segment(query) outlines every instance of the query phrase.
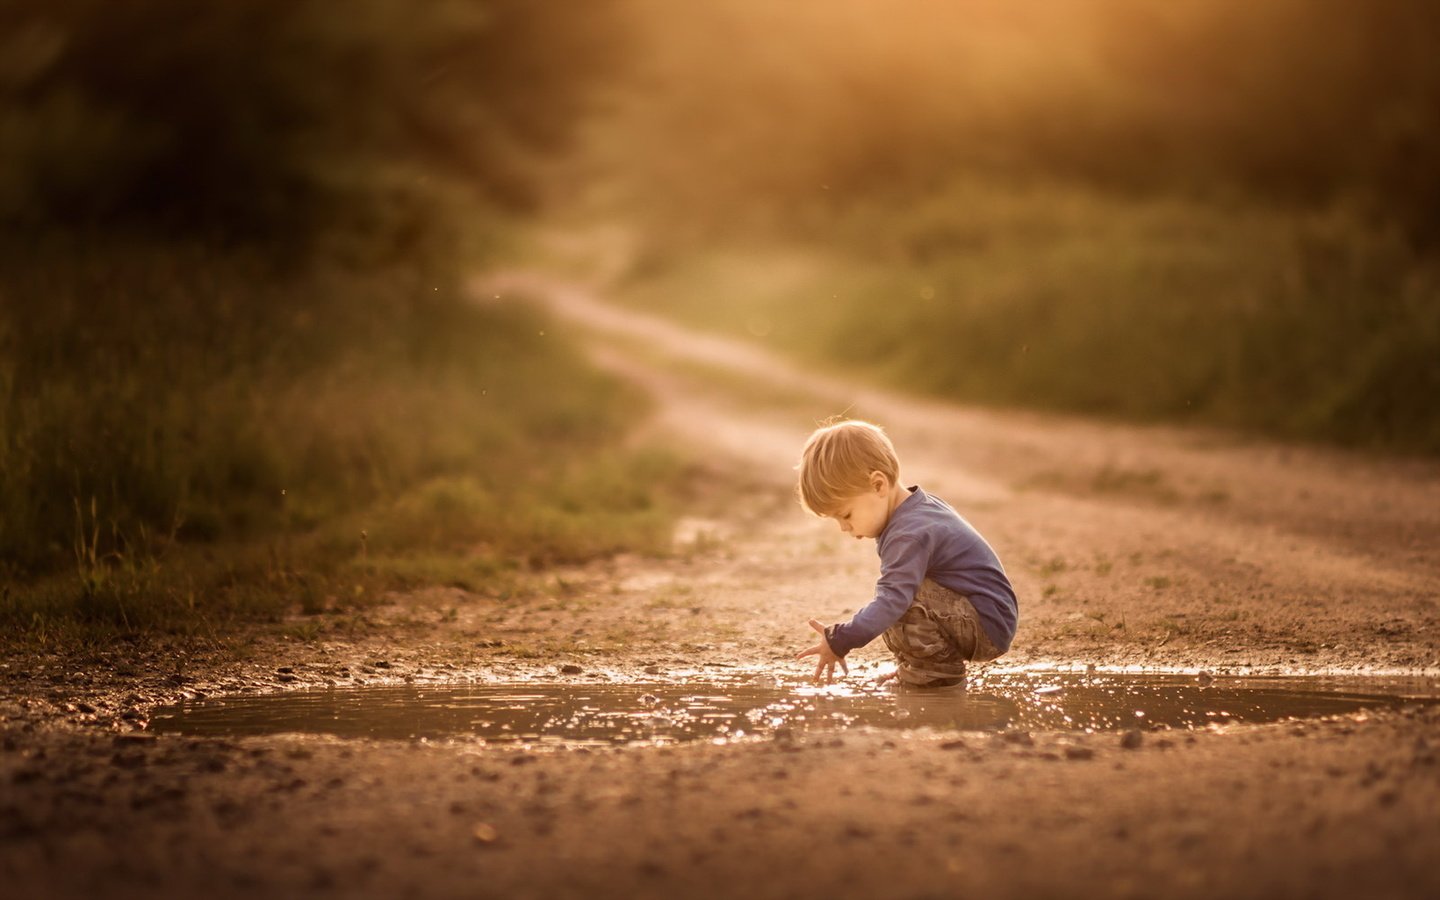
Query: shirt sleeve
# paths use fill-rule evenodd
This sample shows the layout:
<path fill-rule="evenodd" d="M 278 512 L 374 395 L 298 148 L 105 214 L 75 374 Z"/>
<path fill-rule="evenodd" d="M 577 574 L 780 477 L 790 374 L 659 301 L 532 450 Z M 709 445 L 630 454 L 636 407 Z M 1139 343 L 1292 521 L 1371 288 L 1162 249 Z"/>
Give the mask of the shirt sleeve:
<path fill-rule="evenodd" d="M 851 650 L 869 643 L 897 621 L 909 608 L 928 570 L 928 553 L 920 540 L 906 537 L 896 539 L 887 545 L 881 559 L 881 573 L 876 585 L 874 598 L 854 615 L 850 622 L 830 626 L 825 635 L 832 652 L 842 657 Z"/>

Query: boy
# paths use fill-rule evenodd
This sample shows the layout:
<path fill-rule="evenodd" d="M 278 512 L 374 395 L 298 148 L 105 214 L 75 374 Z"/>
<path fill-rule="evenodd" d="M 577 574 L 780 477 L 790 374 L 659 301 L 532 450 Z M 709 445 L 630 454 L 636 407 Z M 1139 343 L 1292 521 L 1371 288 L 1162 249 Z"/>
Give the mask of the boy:
<path fill-rule="evenodd" d="M 873 599 L 847 623 L 827 626 L 812 618 L 808 623 L 822 635 L 822 641 L 796 657 L 817 656 L 815 676 L 832 680 L 837 663 L 848 675 L 845 654 L 881 635 L 899 663 L 894 677 L 907 684 L 941 686 L 962 683 L 968 661 L 989 661 L 1008 651 L 1018 619 L 1017 598 L 996 554 L 980 535 L 944 501 L 900 483 L 898 459 L 892 443 L 877 425 L 851 419 L 816 429 L 805 444 L 799 465 L 798 494 L 803 507 L 817 516 L 834 518 L 842 531 L 858 539 L 875 538 L 882 568 Z"/>

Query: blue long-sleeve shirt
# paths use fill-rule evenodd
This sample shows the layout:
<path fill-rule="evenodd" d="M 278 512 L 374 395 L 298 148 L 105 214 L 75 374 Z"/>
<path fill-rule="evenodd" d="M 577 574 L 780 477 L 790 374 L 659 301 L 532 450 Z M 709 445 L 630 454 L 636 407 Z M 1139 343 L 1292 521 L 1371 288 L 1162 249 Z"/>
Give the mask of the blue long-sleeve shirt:
<path fill-rule="evenodd" d="M 969 597 L 990 640 L 1002 651 L 1009 650 L 1018 622 L 1018 600 L 995 552 L 974 528 L 943 500 L 925 493 L 917 486 L 909 487 L 911 494 L 896 507 L 875 542 L 882 566 L 874 598 L 854 615 L 850 622 L 832 626 L 825 635 L 833 652 L 840 656 L 877 638 L 908 610 L 922 581 L 927 577 L 946 588 Z"/>

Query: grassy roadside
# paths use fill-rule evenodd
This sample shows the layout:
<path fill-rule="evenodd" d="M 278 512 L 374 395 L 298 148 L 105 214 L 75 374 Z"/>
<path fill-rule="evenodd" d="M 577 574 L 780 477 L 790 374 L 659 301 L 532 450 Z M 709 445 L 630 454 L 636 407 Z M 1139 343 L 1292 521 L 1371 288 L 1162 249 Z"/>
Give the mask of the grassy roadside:
<path fill-rule="evenodd" d="M 1299 214 L 1174 199 L 1129 197 L 1060 184 L 1017 186 L 963 182 L 910 203 L 873 201 L 830 212 L 811 211 L 809 224 L 764 239 L 705 244 L 653 243 L 639 255 L 618 292 L 622 301 L 711 329 L 756 338 L 832 370 L 857 371 L 899 387 L 984 404 L 1030 406 L 1136 419 L 1204 422 L 1300 439 L 1407 452 L 1440 453 L 1440 424 L 1428 407 L 1440 386 L 1440 271 L 1410 253 L 1401 237 L 1341 213 Z"/>
<path fill-rule="evenodd" d="M 0 312 L 0 626 L 9 641 L 68 646 L 142 632 L 213 637 L 245 624 L 362 608 L 390 589 L 445 583 L 492 596 L 514 592 L 538 569 L 624 551 L 657 552 L 667 546 L 672 505 L 686 471 L 672 454 L 623 447 L 629 424 L 644 411 L 643 397 L 586 367 L 535 312 L 480 308 L 468 302 L 444 265 L 348 266 L 333 262 L 298 271 L 198 246 L 129 242 L 122 246 L 46 246 L 9 258 Z"/>

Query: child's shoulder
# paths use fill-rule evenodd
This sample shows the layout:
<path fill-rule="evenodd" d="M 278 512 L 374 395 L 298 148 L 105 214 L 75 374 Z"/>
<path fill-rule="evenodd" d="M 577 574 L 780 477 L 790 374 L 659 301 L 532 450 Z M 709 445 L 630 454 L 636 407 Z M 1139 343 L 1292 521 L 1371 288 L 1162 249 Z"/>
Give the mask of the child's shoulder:
<path fill-rule="evenodd" d="M 958 515 L 952 506 L 942 498 L 937 495 L 928 492 L 916 484 L 912 489 L 912 494 L 909 505 L 913 505 L 920 514 L 934 516 L 938 514 Z"/>
<path fill-rule="evenodd" d="M 917 490 L 919 503 L 915 504 L 915 515 L 911 516 L 910 526 L 916 533 L 927 532 L 933 534 L 940 534 L 969 537 L 978 533 L 973 525 L 943 498 Z"/>
<path fill-rule="evenodd" d="M 911 496 L 897 509 L 896 523 L 899 527 L 897 531 L 912 534 L 949 530 L 963 525 L 963 520 L 955 510 L 940 497 L 930 494 L 916 486 L 911 489 Z"/>

